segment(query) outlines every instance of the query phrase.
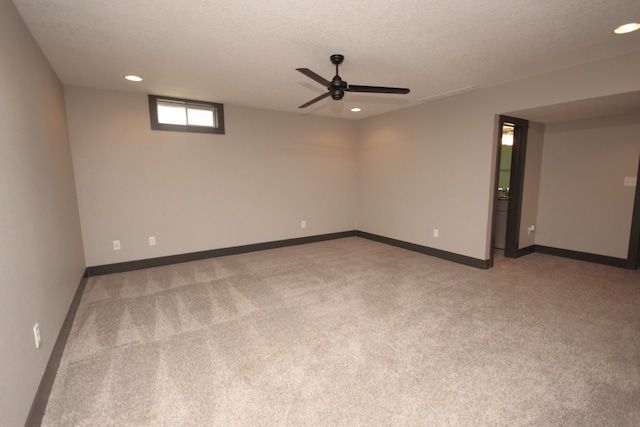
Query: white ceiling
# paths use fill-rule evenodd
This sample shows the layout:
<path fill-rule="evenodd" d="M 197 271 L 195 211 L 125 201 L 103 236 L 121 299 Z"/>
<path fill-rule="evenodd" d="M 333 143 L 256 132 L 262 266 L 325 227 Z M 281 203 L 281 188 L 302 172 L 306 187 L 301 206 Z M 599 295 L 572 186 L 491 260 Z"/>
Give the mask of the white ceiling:
<path fill-rule="evenodd" d="M 640 32 L 614 36 L 613 29 L 619 25 L 640 20 L 640 0 L 558 0 L 554 1 L 508 0 L 371 0 L 367 1 L 341 0 L 136 0 L 13 0 L 64 85 L 182 97 L 282 111 L 357 119 L 419 104 L 426 98 L 472 86 L 480 89 L 550 71 L 640 51 Z M 328 98 L 301 111 L 296 107 L 326 91 L 321 85 L 294 70 L 303 66 L 330 80 L 336 72 L 328 57 L 336 52 L 346 56 L 339 75 L 350 84 L 408 87 L 412 93 L 405 95 L 347 93 L 341 102 Z M 145 81 L 134 84 L 123 79 L 125 74 L 139 74 Z M 356 115 L 348 110 L 355 105 L 364 110 Z"/>

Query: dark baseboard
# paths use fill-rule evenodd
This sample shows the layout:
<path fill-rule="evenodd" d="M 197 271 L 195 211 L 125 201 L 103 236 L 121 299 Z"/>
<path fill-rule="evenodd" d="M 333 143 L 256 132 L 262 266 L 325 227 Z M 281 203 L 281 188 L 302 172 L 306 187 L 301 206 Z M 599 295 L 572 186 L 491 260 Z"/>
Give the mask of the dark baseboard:
<path fill-rule="evenodd" d="M 87 270 L 80 281 L 69 309 L 55 343 L 35 396 L 26 422 L 24 427 L 37 427 L 41 425 L 49 398 L 53 387 L 58 370 L 68 338 L 87 282 Z"/>
<path fill-rule="evenodd" d="M 601 264 L 624 268 L 629 268 L 628 261 L 629 260 L 625 259 L 607 256 L 588 253 L 556 248 L 539 245 L 535 245 L 535 252 L 563 257 L 578 260 Z"/>
<path fill-rule="evenodd" d="M 403 241 L 382 236 L 360 231 L 356 231 L 356 236 L 398 247 L 420 253 L 440 258 L 449 261 L 474 267 L 483 269 L 487 269 L 491 267 L 491 263 L 490 260 L 484 260 L 470 257 L 429 247 Z"/>
<path fill-rule="evenodd" d="M 162 257 L 96 266 L 87 267 L 86 273 L 88 277 L 123 272 L 212 258 L 239 254 L 257 251 L 343 238 L 357 236 L 443 259 L 450 261 L 483 269 L 491 268 L 490 260 L 483 260 L 411 243 L 365 232 L 353 230 L 349 231 L 268 242 L 225 248 Z"/>
<path fill-rule="evenodd" d="M 516 258 L 519 257 L 527 255 L 535 252 L 535 245 L 533 245 L 523 248 L 519 248 L 517 251 Z"/>
<path fill-rule="evenodd" d="M 355 236 L 357 231 L 342 232 L 312 236 L 268 242 L 225 248 L 161 257 L 106 265 L 87 267 L 87 276 L 95 276 L 123 272 L 155 267 L 193 261 L 223 256 L 233 255 L 263 250 L 279 248 L 289 246 L 312 243 L 329 240 Z"/>

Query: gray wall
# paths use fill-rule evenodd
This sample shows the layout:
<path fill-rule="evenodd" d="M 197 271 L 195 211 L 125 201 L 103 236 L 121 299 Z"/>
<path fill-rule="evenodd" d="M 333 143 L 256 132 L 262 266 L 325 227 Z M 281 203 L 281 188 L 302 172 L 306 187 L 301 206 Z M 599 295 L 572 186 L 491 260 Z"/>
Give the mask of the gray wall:
<path fill-rule="evenodd" d="M 627 259 L 635 187 L 623 187 L 624 176 L 637 176 L 640 151 L 640 115 L 597 118 L 586 120 L 547 124 L 544 139 L 540 187 L 536 244 L 558 248 Z"/>
<path fill-rule="evenodd" d="M 540 178 L 545 127 L 543 123 L 529 122 L 523 187 L 521 214 L 521 223 L 518 248 L 524 248 L 529 247 L 535 244 L 536 238 L 536 232 L 528 233 L 528 227 L 532 225 L 536 228 L 539 197 Z"/>
<path fill-rule="evenodd" d="M 0 424 L 7 426 L 23 425 L 60 328 L 85 268 L 71 161 L 62 86 L 20 18 L 11 1 L 0 0 L 0 235 L 2 240 L 0 250 Z M 42 346 L 36 350 L 32 329 L 36 321 L 41 325 Z"/>
<path fill-rule="evenodd" d="M 494 126 L 494 115 L 477 107 L 480 93 L 471 93 L 360 121 L 359 182 L 358 229 L 367 232 L 485 260 L 490 193 L 495 173 Z M 433 236 L 433 229 L 439 229 L 439 238 Z"/>
<path fill-rule="evenodd" d="M 356 216 L 356 152 L 355 127 L 352 121 L 306 116 L 225 105 L 226 135 L 214 135 L 150 130 L 147 96 L 67 87 L 66 95 L 71 141 L 87 265 L 91 266 L 306 236 L 353 230 Z M 122 250 L 113 251 L 112 240 L 121 240 Z M 148 236 L 155 236 L 158 245 L 151 247 L 148 243 Z M 308 226 L 301 229 L 303 219 Z"/>
<path fill-rule="evenodd" d="M 632 54 L 543 75 L 428 103 L 423 105 L 363 120 L 358 123 L 360 138 L 358 182 L 358 228 L 364 231 L 481 259 L 489 259 L 495 173 L 495 155 L 498 138 L 498 115 L 506 112 L 632 91 L 640 89 L 640 58 Z M 521 225 L 520 234 L 524 233 L 532 218 L 526 218 Z M 439 229 L 439 238 L 433 237 L 433 228 Z"/>

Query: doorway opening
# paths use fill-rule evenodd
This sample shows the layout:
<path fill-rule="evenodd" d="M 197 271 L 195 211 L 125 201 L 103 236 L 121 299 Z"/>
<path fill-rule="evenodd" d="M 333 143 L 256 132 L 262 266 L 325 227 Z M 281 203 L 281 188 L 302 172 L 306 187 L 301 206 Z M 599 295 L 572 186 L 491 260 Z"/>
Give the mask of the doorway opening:
<path fill-rule="evenodd" d="M 504 251 L 506 244 L 506 237 L 508 209 L 510 197 L 510 191 L 512 156 L 513 150 L 514 126 L 512 123 L 504 122 L 501 128 L 501 138 L 498 150 L 498 161 L 497 200 L 495 208 L 494 243 L 494 248 Z"/>

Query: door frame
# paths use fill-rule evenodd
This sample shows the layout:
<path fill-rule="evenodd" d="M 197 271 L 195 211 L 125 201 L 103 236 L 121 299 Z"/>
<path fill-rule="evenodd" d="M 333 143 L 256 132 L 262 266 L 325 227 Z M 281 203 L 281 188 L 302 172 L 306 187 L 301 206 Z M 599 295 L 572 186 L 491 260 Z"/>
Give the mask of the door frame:
<path fill-rule="evenodd" d="M 635 196 L 632 218 L 627 261 L 627 268 L 632 269 L 638 269 L 640 266 L 640 186 L 636 185 Z M 639 160 L 639 164 L 636 176 L 640 175 L 640 158 Z"/>
<path fill-rule="evenodd" d="M 498 195 L 498 187 L 502 146 L 502 128 L 505 123 L 512 124 L 514 128 L 514 135 L 512 152 L 510 182 L 509 201 L 507 212 L 507 225 L 504 255 L 509 258 L 516 258 L 532 252 L 528 250 L 519 250 L 519 233 L 521 221 L 521 214 L 523 195 L 527 140 L 529 124 L 528 120 L 508 116 L 500 115 L 498 125 L 499 130 L 498 135 L 496 161 L 495 180 L 493 192 L 494 208 L 491 234 L 490 265 L 493 265 L 495 246 L 495 239 L 494 235 L 496 224 L 496 219 Z"/>

